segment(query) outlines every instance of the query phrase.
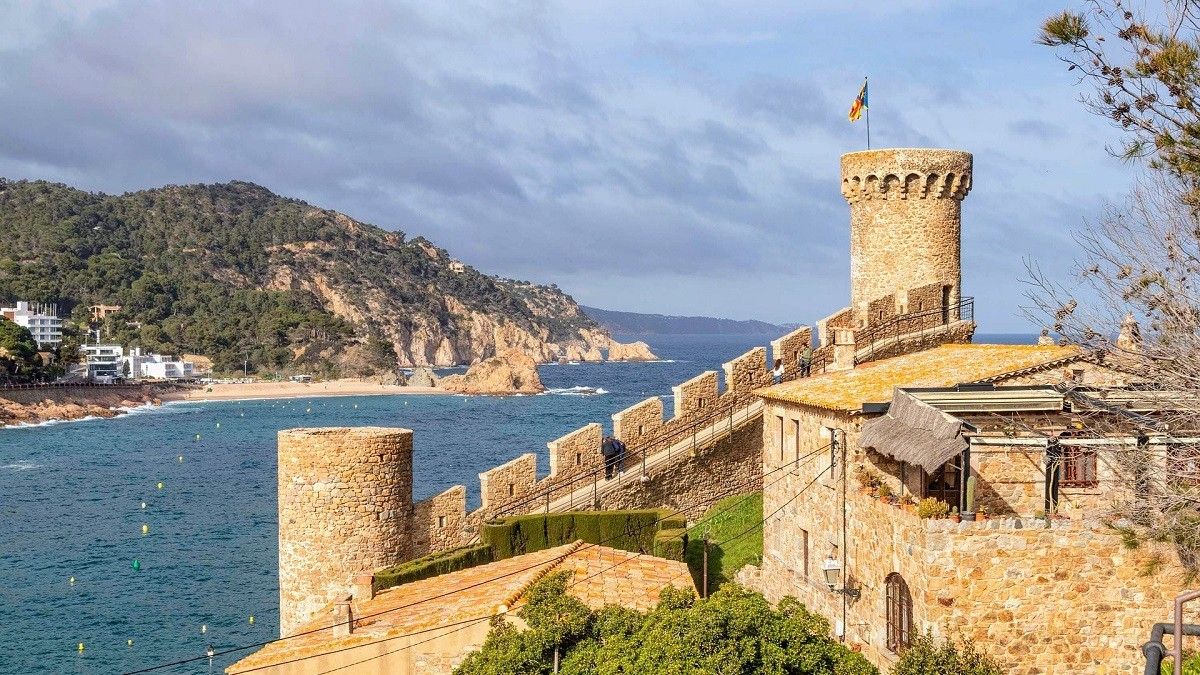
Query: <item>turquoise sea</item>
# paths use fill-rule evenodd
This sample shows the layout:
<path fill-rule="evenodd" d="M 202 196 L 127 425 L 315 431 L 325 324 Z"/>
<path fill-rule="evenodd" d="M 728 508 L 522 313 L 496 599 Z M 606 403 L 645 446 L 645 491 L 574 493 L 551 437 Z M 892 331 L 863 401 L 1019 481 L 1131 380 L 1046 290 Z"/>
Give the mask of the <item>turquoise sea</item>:
<path fill-rule="evenodd" d="M 135 411 L 123 417 L 0 430 L 0 673 L 108 673 L 135 670 L 204 654 L 209 644 L 218 651 L 277 638 L 276 510 L 275 435 L 280 428 L 359 425 L 403 426 L 415 430 L 415 499 L 423 499 L 459 482 L 467 486 L 471 508 L 478 504 L 478 473 L 525 452 L 538 452 L 540 472 L 547 472 L 544 443 L 591 421 L 611 426 L 611 414 L 649 395 L 670 396 L 670 387 L 766 341 L 769 337 L 711 336 L 646 336 L 663 363 L 544 365 L 540 374 L 552 393 L 525 397 L 383 396 L 176 404 Z M 218 673 L 247 652 L 155 671 L 166 673 Z M 996 341 L 1023 342 L 1025 337 L 981 336 Z M 579 387 L 603 393 L 582 396 Z"/>

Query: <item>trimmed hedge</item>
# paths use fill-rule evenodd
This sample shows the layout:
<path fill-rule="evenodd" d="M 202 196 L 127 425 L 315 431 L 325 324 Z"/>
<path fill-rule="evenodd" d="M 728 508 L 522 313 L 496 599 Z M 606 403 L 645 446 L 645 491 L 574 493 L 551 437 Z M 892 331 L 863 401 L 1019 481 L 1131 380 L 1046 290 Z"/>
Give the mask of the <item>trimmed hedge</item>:
<path fill-rule="evenodd" d="M 482 544 L 490 546 L 496 561 L 581 540 L 631 552 L 657 554 L 656 537 L 663 530 L 678 530 L 686 527 L 686 520 L 676 517 L 666 517 L 666 512 L 654 510 L 626 510 L 622 511 L 592 511 L 527 515 L 506 517 L 483 525 L 480 540 Z"/>
<path fill-rule="evenodd" d="M 392 567 L 386 568 L 375 573 L 373 587 L 376 592 L 399 585 L 472 567 L 493 561 L 492 547 L 485 545 L 476 545 L 448 550 L 415 559 Z"/>
<path fill-rule="evenodd" d="M 687 530 L 683 528 L 660 530 L 656 535 L 653 542 L 653 555 L 672 560 L 684 560 L 688 539 Z"/>

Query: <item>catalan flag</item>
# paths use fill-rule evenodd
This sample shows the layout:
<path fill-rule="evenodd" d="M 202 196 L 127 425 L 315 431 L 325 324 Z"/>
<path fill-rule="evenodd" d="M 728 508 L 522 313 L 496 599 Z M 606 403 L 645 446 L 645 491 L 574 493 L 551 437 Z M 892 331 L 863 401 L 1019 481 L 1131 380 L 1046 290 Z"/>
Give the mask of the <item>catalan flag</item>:
<path fill-rule="evenodd" d="M 868 109 L 868 87 L 867 80 L 864 78 L 864 82 L 859 92 L 850 109 L 848 117 L 851 122 L 857 121 L 862 115 L 863 110 Z"/>

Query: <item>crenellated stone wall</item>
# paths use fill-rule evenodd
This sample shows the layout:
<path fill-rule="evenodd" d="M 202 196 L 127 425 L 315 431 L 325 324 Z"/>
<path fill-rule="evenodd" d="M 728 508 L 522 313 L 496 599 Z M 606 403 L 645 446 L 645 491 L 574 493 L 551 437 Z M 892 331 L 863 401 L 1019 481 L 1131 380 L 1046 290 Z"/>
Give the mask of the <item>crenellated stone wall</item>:
<path fill-rule="evenodd" d="M 644 400 L 613 415 L 613 435 L 631 447 L 641 444 L 644 440 L 656 436 L 664 426 L 664 407 L 660 397 L 655 396 Z"/>
<path fill-rule="evenodd" d="M 807 326 L 803 326 L 771 342 L 771 360 L 769 368 L 773 369 L 776 360 L 781 360 L 784 368 L 784 379 L 790 379 L 799 373 L 799 362 L 805 348 L 812 345 L 812 329 Z"/>
<path fill-rule="evenodd" d="M 674 418 L 682 418 L 701 415 L 708 409 L 716 405 L 718 397 L 718 378 L 716 371 L 707 371 L 672 388 L 674 396 Z"/>
<path fill-rule="evenodd" d="M 479 474 L 482 508 L 486 510 L 521 498 L 533 492 L 537 483 L 537 456 L 532 453 L 526 453 L 508 462 Z"/>
<path fill-rule="evenodd" d="M 770 383 L 769 373 L 766 368 L 766 349 L 762 347 L 757 347 L 723 365 L 726 388 L 725 395 L 737 395 L 747 393 Z"/>

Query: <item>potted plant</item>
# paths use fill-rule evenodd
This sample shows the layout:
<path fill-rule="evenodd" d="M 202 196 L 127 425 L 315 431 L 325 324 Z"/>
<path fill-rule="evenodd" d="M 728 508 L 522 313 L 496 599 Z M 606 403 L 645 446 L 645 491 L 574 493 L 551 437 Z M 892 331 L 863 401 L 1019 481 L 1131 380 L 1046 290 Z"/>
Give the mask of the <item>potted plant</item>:
<path fill-rule="evenodd" d="M 989 518 L 989 516 L 985 505 L 979 505 L 977 513 L 979 520 L 983 521 L 987 521 Z"/>
<path fill-rule="evenodd" d="M 976 505 L 975 498 L 976 476 L 971 476 L 967 479 L 966 488 L 966 496 L 965 509 L 961 515 L 961 519 L 965 521 L 972 522 L 976 520 Z"/>
<path fill-rule="evenodd" d="M 917 512 L 920 517 L 924 519 L 938 519 L 946 516 L 950 507 L 945 502 L 933 497 L 926 497 L 919 502 L 917 506 Z"/>
<path fill-rule="evenodd" d="M 864 465 L 859 464 L 854 467 L 854 476 L 860 487 L 860 491 L 864 494 L 869 494 L 872 490 L 872 477 Z"/>
<path fill-rule="evenodd" d="M 953 522 L 958 523 L 962 521 L 962 519 L 958 511 L 958 509 L 956 506 L 951 508 L 950 518 Z"/>
<path fill-rule="evenodd" d="M 892 491 L 890 487 L 885 482 L 879 486 L 878 494 L 881 502 L 888 503 L 892 495 Z"/>

